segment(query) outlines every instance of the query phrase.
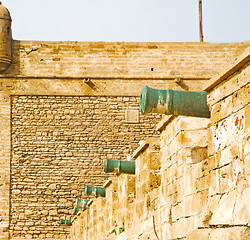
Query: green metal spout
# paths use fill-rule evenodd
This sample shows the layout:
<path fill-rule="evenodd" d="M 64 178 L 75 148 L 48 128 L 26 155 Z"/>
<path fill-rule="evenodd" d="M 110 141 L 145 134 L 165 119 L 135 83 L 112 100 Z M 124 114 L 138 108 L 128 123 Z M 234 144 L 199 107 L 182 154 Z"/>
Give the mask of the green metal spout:
<path fill-rule="evenodd" d="M 85 199 L 76 199 L 76 206 L 75 204 L 76 208 L 86 209 L 87 207 L 87 203 L 88 205 L 89 200 Z"/>
<path fill-rule="evenodd" d="M 149 113 L 158 113 L 165 114 L 169 115 L 170 114 L 178 116 L 179 115 L 198 117 L 206 118 L 210 118 L 210 114 L 209 109 L 207 105 L 207 92 L 184 91 L 180 91 L 168 89 L 167 90 L 155 89 L 151 88 L 147 86 L 144 86 L 141 91 L 140 100 L 140 111 L 142 115 Z"/>
<path fill-rule="evenodd" d="M 75 206 L 73 210 L 73 215 L 75 215 L 79 212 L 83 210 L 82 208 L 78 208 Z"/>
<path fill-rule="evenodd" d="M 88 196 L 93 195 L 97 197 L 98 196 L 106 197 L 105 196 L 105 188 L 101 187 L 96 187 L 86 186 L 85 189 L 85 195 Z"/>
<path fill-rule="evenodd" d="M 88 205 L 89 200 L 85 199 L 76 199 L 76 203 L 74 208 L 73 211 L 73 215 L 75 215 L 80 211 L 82 211 L 86 209 L 87 207 L 87 203 Z"/>
<path fill-rule="evenodd" d="M 124 173 L 131 174 L 135 174 L 135 161 L 124 161 L 116 160 L 106 159 L 104 163 L 104 171 L 107 173 L 111 172 Z"/>
<path fill-rule="evenodd" d="M 71 226 L 72 225 L 72 221 L 70 220 L 60 219 L 60 224 L 62 225 L 66 225 Z"/>

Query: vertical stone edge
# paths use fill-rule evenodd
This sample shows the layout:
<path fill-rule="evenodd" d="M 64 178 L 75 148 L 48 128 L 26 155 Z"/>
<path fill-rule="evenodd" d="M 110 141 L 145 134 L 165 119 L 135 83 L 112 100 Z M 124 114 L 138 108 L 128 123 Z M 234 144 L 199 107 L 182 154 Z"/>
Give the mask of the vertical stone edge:
<path fill-rule="evenodd" d="M 10 170 L 11 148 L 11 96 L 6 94 L 0 93 L 0 157 L 0 167 L 1 165 L 0 172 L 0 211 L 0 240 L 7 240 L 10 238 L 9 233 L 10 211 Z"/>

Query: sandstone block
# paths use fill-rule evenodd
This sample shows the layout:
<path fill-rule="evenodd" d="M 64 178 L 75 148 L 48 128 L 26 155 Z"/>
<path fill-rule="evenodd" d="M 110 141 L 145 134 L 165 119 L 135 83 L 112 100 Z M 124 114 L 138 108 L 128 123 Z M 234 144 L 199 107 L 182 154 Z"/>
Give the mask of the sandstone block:
<path fill-rule="evenodd" d="M 207 128 L 207 126 L 210 122 L 210 119 L 203 118 L 189 117 L 179 117 L 178 120 L 180 129 L 183 130 L 193 130 Z"/>
<path fill-rule="evenodd" d="M 248 104 L 250 99 L 249 95 L 250 89 L 250 85 L 249 83 L 243 87 L 233 94 L 232 99 L 233 111 L 235 112 L 242 108 L 243 107 L 247 104 Z"/>
<path fill-rule="evenodd" d="M 202 212 L 202 208 L 203 206 L 201 204 L 200 195 L 198 194 L 194 194 L 192 195 L 186 196 L 184 201 L 185 207 L 185 216 L 188 216 L 200 214 Z"/>
<path fill-rule="evenodd" d="M 216 150 L 214 144 L 213 145 L 214 139 L 213 140 L 214 135 L 214 131 L 213 127 L 209 127 L 207 130 L 207 152 L 208 156 L 209 156 L 213 155 Z"/>
<path fill-rule="evenodd" d="M 185 217 L 185 206 L 184 201 L 181 202 L 177 204 L 178 205 L 172 207 L 172 221 L 174 222 L 181 219 L 181 218 Z M 185 228 L 180 226 L 180 228 L 184 229 Z"/>
<path fill-rule="evenodd" d="M 193 194 L 196 192 L 195 183 L 197 175 L 195 175 L 195 171 L 194 167 L 190 166 L 185 166 L 184 180 L 183 183 L 184 181 L 184 186 L 183 186 L 184 188 L 185 196 Z"/>
<path fill-rule="evenodd" d="M 147 157 L 148 161 L 148 168 L 152 170 L 159 170 L 161 167 L 161 162 L 160 157 L 161 157 L 159 153 L 160 152 L 150 152 Z"/>
<path fill-rule="evenodd" d="M 236 184 L 236 180 L 234 178 L 233 168 L 233 164 L 237 165 L 239 164 L 232 162 L 234 163 L 225 166 L 221 168 L 220 169 L 219 173 L 220 189 L 220 193 L 226 193 L 233 190 Z M 238 175 L 236 172 L 236 176 Z"/>
<path fill-rule="evenodd" d="M 220 193 L 221 190 L 220 185 L 220 169 L 216 169 L 212 170 L 209 174 L 210 179 L 209 188 L 209 196 L 212 196 L 217 194 Z"/>
<path fill-rule="evenodd" d="M 221 102 L 218 102 L 220 103 L 216 103 L 213 107 L 212 105 L 211 112 L 211 124 L 213 124 L 221 120 L 223 116 L 222 117 Z"/>
<path fill-rule="evenodd" d="M 148 171 L 148 176 L 147 183 L 149 191 L 152 191 L 152 189 L 157 188 L 160 186 L 161 182 L 161 176 L 159 172 L 154 171 L 150 171 L 149 173 Z"/>
<path fill-rule="evenodd" d="M 181 147 L 206 147 L 207 143 L 207 130 L 194 130 L 192 131 L 182 132 L 178 137 L 178 141 L 181 145 Z"/>
<path fill-rule="evenodd" d="M 235 225 L 242 224 L 244 225 L 249 223 L 250 219 L 250 207 L 249 203 L 250 195 L 250 189 L 245 186 L 246 187 L 241 193 L 237 193 L 236 200 L 233 212 L 233 215 L 230 224 Z"/>
<path fill-rule="evenodd" d="M 219 164 L 220 167 L 230 163 L 233 161 L 233 157 L 230 150 L 230 147 L 229 146 L 225 148 L 221 151 L 221 155 L 220 159 Z"/>
<path fill-rule="evenodd" d="M 236 200 L 236 191 L 232 191 L 227 194 L 224 194 L 221 198 L 217 208 L 215 210 L 214 208 L 214 213 L 211 219 L 211 220 L 210 224 L 213 225 L 224 224 L 228 224 L 231 222 L 232 218 L 233 211 Z"/>
<path fill-rule="evenodd" d="M 232 240 L 230 239 L 237 240 L 244 240 L 249 239 L 250 235 L 250 231 L 249 228 L 243 227 L 236 227 L 232 228 L 227 228 L 215 229 L 211 230 L 210 234 L 209 235 L 209 240 L 215 240 L 219 239 Z"/>
<path fill-rule="evenodd" d="M 187 240 L 210 240 L 209 237 L 209 235 L 211 231 L 211 229 L 198 229 L 191 231 L 187 236 Z"/>

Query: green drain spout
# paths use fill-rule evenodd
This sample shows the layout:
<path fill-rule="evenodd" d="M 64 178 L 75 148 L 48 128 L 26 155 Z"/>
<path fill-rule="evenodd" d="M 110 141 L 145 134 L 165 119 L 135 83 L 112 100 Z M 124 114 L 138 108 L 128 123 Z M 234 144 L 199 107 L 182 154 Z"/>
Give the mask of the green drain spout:
<path fill-rule="evenodd" d="M 86 208 L 89 201 L 90 200 L 84 199 L 76 199 L 76 206 L 75 204 L 76 208 L 80 208 L 85 209 Z"/>
<path fill-rule="evenodd" d="M 87 203 L 88 205 L 89 200 L 85 199 L 76 199 L 76 203 L 74 208 L 73 211 L 73 215 L 75 215 L 80 211 L 82 211 L 86 209 L 87 207 Z"/>
<path fill-rule="evenodd" d="M 106 197 L 105 196 L 105 188 L 101 187 L 97 187 L 87 186 L 85 188 L 85 195 L 88 196 L 92 195 L 97 197 L 98 196 Z"/>
<path fill-rule="evenodd" d="M 210 114 L 209 109 L 207 105 L 207 92 L 184 91 L 180 91 L 168 89 L 167 90 L 155 89 L 151 88 L 147 86 L 144 86 L 141 91 L 140 100 L 140 111 L 142 115 L 149 113 L 159 113 L 168 115 L 172 114 L 177 116 L 180 115 L 198 117 L 206 118 L 210 118 Z"/>
<path fill-rule="evenodd" d="M 60 224 L 62 225 L 66 225 L 71 226 L 72 225 L 72 221 L 70 220 L 60 219 Z"/>
<path fill-rule="evenodd" d="M 79 212 L 83 210 L 82 208 L 78 208 L 75 206 L 74 205 L 73 211 L 73 215 L 75 215 Z"/>
<path fill-rule="evenodd" d="M 116 160 L 106 159 L 104 163 L 104 170 L 106 173 L 115 172 L 119 174 L 121 173 L 134 174 L 135 174 L 135 161 L 124 161 Z"/>

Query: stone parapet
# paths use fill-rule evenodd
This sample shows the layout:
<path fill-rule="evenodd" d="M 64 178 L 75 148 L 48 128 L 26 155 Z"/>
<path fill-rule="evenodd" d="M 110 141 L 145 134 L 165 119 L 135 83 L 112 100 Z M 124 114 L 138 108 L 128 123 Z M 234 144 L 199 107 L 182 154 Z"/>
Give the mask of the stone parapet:
<path fill-rule="evenodd" d="M 13 41 L 13 58 L 12 65 L 3 73 L 0 76 L 17 77 L 29 77 L 52 78 L 56 77 L 67 78 L 108 78 L 112 79 L 121 78 L 152 79 L 157 78 L 165 79 L 178 77 L 186 79 L 208 79 L 219 71 L 229 61 L 231 61 L 241 54 L 249 44 L 249 42 L 233 43 L 170 43 L 166 42 L 162 43 L 132 42 L 62 42 L 40 41 Z"/>
<path fill-rule="evenodd" d="M 210 181 L 210 186 L 208 189 L 208 194 L 216 199 L 212 205 L 212 202 L 207 206 L 213 208 L 210 224 L 214 225 L 218 224 L 241 225 L 249 224 L 250 220 L 250 211 L 248 199 L 250 198 L 250 193 L 249 188 L 250 182 L 249 162 L 250 158 L 249 151 L 250 116 L 249 112 L 250 106 L 250 82 L 249 84 L 250 71 L 249 63 L 250 57 L 250 47 L 236 60 L 235 65 L 230 66 L 221 73 L 224 78 L 216 77 L 210 81 L 210 85 L 206 88 L 208 92 L 209 105 L 211 112 L 211 123 L 208 132 L 208 153 L 209 157 L 204 172 L 208 176 L 212 169 L 216 171 Z"/>

